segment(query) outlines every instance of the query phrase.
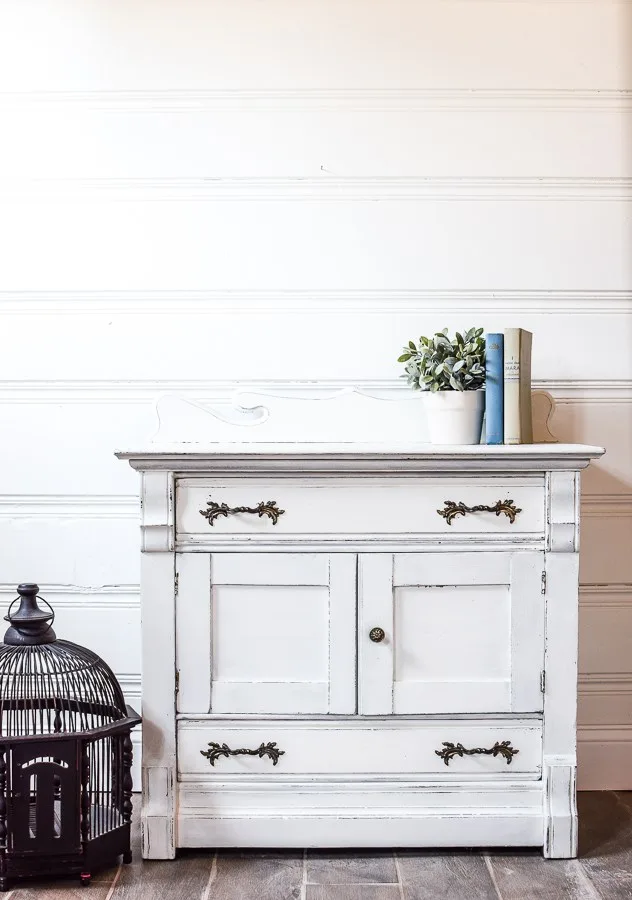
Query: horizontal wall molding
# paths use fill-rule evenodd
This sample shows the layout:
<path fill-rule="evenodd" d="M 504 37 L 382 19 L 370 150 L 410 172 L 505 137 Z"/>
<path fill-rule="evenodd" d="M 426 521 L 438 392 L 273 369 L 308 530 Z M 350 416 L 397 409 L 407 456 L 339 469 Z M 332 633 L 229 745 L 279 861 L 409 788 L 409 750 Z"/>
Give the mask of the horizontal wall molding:
<path fill-rule="evenodd" d="M 342 388 L 356 387 L 363 391 L 381 396 L 398 396 L 410 390 L 401 378 L 387 379 L 320 379 L 312 381 L 269 380 L 263 381 L 247 380 L 242 382 L 200 379 L 179 380 L 161 379 L 133 380 L 34 380 L 12 379 L 0 380 L 0 403 L 152 403 L 163 393 L 173 393 L 204 401 L 224 403 L 229 402 L 236 390 L 279 394 L 287 396 L 321 397 Z M 551 392 L 557 403 L 621 403 L 628 404 L 632 402 L 632 379 L 618 380 L 534 380 L 533 389 Z M 117 497 L 109 498 L 116 503 Z"/>
<path fill-rule="evenodd" d="M 632 111 L 632 90 L 566 89 L 506 89 L 466 88 L 462 89 L 417 89 L 243 90 L 145 90 L 61 91 L 10 92 L 0 93 L 0 109 L 36 112 L 41 107 L 68 107 L 79 110 L 142 113 L 183 113 L 232 110 L 274 111 L 362 110 L 367 111 L 462 110 L 466 111 L 487 110 L 499 111 L 532 110 L 608 111 L 613 110 Z M 548 2 L 582 2 L 582 0 L 548 0 Z M 514 2 L 532 2 L 532 0 L 514 0 Z"/>
<path fill-rule="evenodd" d="M 135 594 L 140 595 L 140 586 L 138 583 L 128 584 L 120 584 L 93 586 L 89 586 L 73 584 L 55 583 L 39 583 L 38 585 L 40 594 L 48 593 L 58 595 L 76 594 L 77 595 L 95 597 L 102 596 Z M 11 593 L 15 593 L 15 585 L 6 583 L 0 583 L 0 594 Z"/>
<path fill-rule="evenodd" d="M 540 177 L 536 176 L 438 177 L 353 177 L 332 176 L 324 173 L 316 177 L 162 178 L 99 178 L 1 179 L 0 184 L 0 197 L 6 201 L 69 202 L 127 202 L 310 201 L 483 201 L 632 201 L 632 177 Z"/>
<path fill-rule="evenodd" d="M 39 588 L 40 595 L 46 599 L 50 598 L 56 609 L 74 609 L 83 611 L 87 609 L 133 609 L 138 610 L 140 606 L 140 586 L 136 584 L 103 585 L 98 587 L 92 587 L 70 584 L 52 584 L 40 583 Z M 16 595 L 16 584 L 0 584 L 0 597 L 7 599 L 13 599 Z"/>
<path fill-rule="evenodd" d="M 628 379 L 593 379 L 569 381 L 563 380 L 534 380 L 533 388 L 549 391 L 554 397 L 557 404 L 595 403 L 594 402 L 613 404 L 621 403 L 628 404 L 632 401 L 632 380 Z"/>
<path fill-rule="evenodd" d="M 140 691 L 142 677 L 140 673 L 119 673 L 117 676 L 124 690 Z"/>
<path fill-rule="evenodd" d="M 136 707 L 136 711 L 140 712 L 141 699 L 142 695 L 142 679 L 140 673 L 122 673 L 114 672 L 115 675 L 121 687 L 127 701 Z"/>
<path fill-rule="evenodd" d="M 632 608 L 632 584 L 588 584 L 580 585 L 579 594 L 580 604 L 582 608 L 608 609 L 613 608 Z M 597 497 L 584 497 L 584 507 L 594 501 L 599 501 Z M 627 501 L 632 509 L 632 500 Z"/>
<path fill-rule="evenodd" d="M 603 724 L 589 725 L 583 725 L 578 727 L 578 741 L 583 742 L 632 742 L 632 724 L 617 724 L 607 725 Z"/>
<path fill-rule="evenodd" d="M 615 495 L 602 494 L 598 495 L 585 495 L 582 499 L 582 515 L 590 517 L 606 517 L 610 518 L 615 517 L 632 517 L 632 495 L 626 494 Z"/>
<path fill-rule="evenodd" d="M 228 291 L 198 290 L 38 291 L 0 291 L 0 314 L 21 315 L 59 314 L 82 315 L 168 315 L 268 314 L 334 314 L 391 315 L 395 313 L 462 314 L 518 314 L 576 315 L 589 316 L 632 314 L 632 290 L 519 290 L 490 288 L 486 290 L 457 289 L 379 290 L 243 290 Z"/>
<path fill-rule="evenodd" d="M 589 693 L 632 693 L 632 672 L 624 672 L 622 673 L 588 673 L 579 675 L 578 682 L 580 688 L 580 692 Z"/>
<path fill-rule="evenodd" d="M 0 494 L 0 519 L 35 518 L 70 519 L 140 519 L 140 504 L 137 496 L 93 495 L 14 495 Z"/>

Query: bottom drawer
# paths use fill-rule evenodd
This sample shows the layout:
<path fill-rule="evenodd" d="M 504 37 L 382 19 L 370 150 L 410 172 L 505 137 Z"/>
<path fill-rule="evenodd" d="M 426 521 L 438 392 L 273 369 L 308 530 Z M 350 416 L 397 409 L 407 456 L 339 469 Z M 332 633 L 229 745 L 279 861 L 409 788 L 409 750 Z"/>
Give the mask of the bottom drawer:
<path fill-rule="evenodd" d="M 275 720 L 248 722 L 214 721 L 207 719 L 181 720 L 178 724 L 178 771 L 181 778 L 206 776 L 247 775 L 293 776 L 299 775 L 346 776 L 378 775 L 385 776 L 442 776 L 450 779 L 526 775 L 541 775 L 542 723 L 531 719 L 461 721 L 453 720 L 383 720 L 299 721 Z"/>

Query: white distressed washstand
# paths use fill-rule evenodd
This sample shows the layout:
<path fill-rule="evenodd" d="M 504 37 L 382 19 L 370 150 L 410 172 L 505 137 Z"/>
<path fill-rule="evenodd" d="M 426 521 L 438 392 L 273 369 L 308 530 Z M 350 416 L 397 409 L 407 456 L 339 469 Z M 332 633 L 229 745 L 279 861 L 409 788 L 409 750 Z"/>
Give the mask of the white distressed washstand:
<path fill-rule="evenodd" d="M 198 404 L 167 397 L 159 403 L 160 430 L 148 448 L 120 453 L 142 476 L 143 785 L 143 853 L 146 858 L 173 858 L 178 847 L 374 847 L 541 846 L 547 858 L 576 855 L 576 698 L 580 471 L 603 452 L 599 447 L 545 443 L 523 446 L 436 447 L 422 443 L 421 411 L 404 401 L 369 398 L 347 391 L 318 406 L 292 397 L 253 398 L 210 412 Z M 290 433 L 326 433 L 325 418 L 338 435 L 351 428 L 358 439 L 288 443 Z"/>

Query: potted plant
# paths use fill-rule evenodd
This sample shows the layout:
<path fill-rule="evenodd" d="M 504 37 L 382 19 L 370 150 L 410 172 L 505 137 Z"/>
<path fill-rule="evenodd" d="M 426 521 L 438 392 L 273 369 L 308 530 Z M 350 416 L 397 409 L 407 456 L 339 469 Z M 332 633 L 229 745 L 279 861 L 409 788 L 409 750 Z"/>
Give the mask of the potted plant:
<path fill-rule="evenodd" d="M 426 410 L 431 443 L 439 444 L 480 444 L 485 401 L 484 385 L 485 381 L 485 341 L 482 328 L 472 328 L 462 334 L 457 331 L 453 340 L 448 335 L 448 328 L 443 329 L 432 337 L 420 336 L 418 346 L 411 340 L 397 361 L 405 364 L 405 377 L 414 390 L 422 391 Z"/>

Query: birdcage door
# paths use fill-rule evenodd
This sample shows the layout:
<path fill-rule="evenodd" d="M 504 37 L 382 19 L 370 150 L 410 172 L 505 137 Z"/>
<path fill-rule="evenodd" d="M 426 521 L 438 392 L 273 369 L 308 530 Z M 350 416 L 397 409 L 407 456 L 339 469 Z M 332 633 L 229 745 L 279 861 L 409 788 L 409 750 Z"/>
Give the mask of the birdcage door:
<path fill-rule="evenodd" d="M 52 853 L 76 852 L 80 849 L 79 812 L 79 783 L 77 761 L 77 742 L 65 741 L 54 741 L 28 742 L 14 748 L 11 757 L 11 775 L 8 812 L 10 818 L 13 850 Z"/>

